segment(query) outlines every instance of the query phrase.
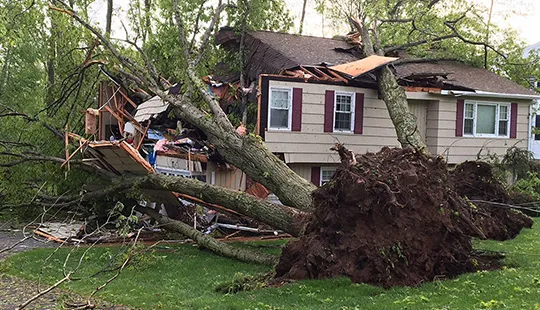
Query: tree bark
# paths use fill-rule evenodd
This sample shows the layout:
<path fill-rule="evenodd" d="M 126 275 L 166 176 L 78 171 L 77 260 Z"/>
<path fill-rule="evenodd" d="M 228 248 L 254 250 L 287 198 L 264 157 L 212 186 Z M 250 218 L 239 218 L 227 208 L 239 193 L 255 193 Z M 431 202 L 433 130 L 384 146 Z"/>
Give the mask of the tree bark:
<path fill-rule="evenodd" d="M 107 4 L 106 21 L 105 36 L 110 39 L 112 23 L 113 3 L 113 0 L 107 0 Z"/>
<path fill-rule="evenodd" d="M 397 134 L 398 140 L 403 148 L 408 147 L 412 147 L 422 152 L 427 152 L 426 145 L 422 138 L 418 129 L 416 118 L 410 111 L 405 90 L 399 85 L 395 76 L 389 68 L 386 66 L 378 71 L 377 78 L 378 89 L 382 96 L 387 108 Z M 357 19 L 350 19 L 351 23 L 354 25 L 361 35 L 362 45 L 364 56 L 378 55 L 385 56 L 375 34 L 374 42 L 369 32 L 369 30 L 363 22 Z M 374 33 L 376 34 L 376 28 Z"/>
<path fill-rule="evenodd" d="M 299 30 L 299 31 L 300 36 L 303 32 L 303 27 L 305 15 L 307 2 L 309 0 L 304 0 L 303 3 L 303 5 L 301 15 Z"/>
<path fill-rule="evenodd" d="M 142 188 L 172 191 L 188 195 L 199 198 L 209 203 L 218 204 L 270 225 L 275 228 L 280 229 L 294 236 L 298 236 L 303 232 L 306 219 L 310 214 L 289 207 L 275 204 L 269 201 L 252 196 L 243 192 L 215 186 L 195 180 L 161 175 L 148 175 L 140 185 Z"/>
<path fill-rule="evenodd" d="M 137 207 L 136 210 L 143 213 L 147 214 L 169 229 L 178 232 L 194 241 L 201 246 L 210 250 L 220 255 L 237 259 L 242 261 L 274 266 L 277 262 L 278 258 L 277 256 L 260 253 L 237 247 L 232 246 L 228 244 L 220 242 L 215 239 L 196 230 L 183 222 L 177 221 L 161 215 L 153 209 L 141 207 Z"/>

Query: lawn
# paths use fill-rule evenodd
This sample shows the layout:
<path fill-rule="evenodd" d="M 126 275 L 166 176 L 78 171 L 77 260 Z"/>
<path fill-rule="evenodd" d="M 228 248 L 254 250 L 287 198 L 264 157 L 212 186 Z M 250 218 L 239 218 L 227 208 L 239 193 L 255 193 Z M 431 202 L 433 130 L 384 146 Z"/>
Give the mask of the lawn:
<path fill-rule="evenodd" d="M 147 254 L 132 267 L 127 269 L 97 297 L 105 300 L 144 309 L 378 309 L 540 309 L 540 228 L 538 223 L 534 228 L 525 230 L 514 240 L 502 242 L 490 241 L 475 241 L 475 248 L 507 252 L 506 267 L 501 270 L 463 275 L 455 279 L 435 281 L 416 288 L 403 287 L 387 290 L 363 284 L 354 284 L 345 278 L 316 281 L 301 281 L 278 288 L 267 288 L 230 295 L 217 293 L 213 290 L 218 284 L 242 274 L 254 274 L 269 271 L 268 267 L 244 263 L 216 256 L 191 245 L 181 245 Z M 51 253 L 51 249 L 41 249 L 13 256 L 0 266 L 1 272 L 33 280 L 42 272 L 44 281 L 51 283 L 62 277 L 60 270 L 68 250 L 62 250 L 54 256 L 52 263 L 41 269 L 43 260 Z M 117 250 L 94 248 L 88 254 L 78 274 L 83 279 L 69 283 L 63 287 L 84 295 L 115 273 L 102 274 L 91 278 L 87 277 L 102 269 Z M 74 265 L 83 250 L 75 252 L 71 261 Z"/>

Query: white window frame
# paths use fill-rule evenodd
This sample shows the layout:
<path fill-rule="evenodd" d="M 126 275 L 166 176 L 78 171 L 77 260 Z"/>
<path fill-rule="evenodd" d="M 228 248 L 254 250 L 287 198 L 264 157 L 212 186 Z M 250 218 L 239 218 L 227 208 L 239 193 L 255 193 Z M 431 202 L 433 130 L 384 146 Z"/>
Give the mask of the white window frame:
<path fill-rule="evenodd" d="M 321 167 L 320 170 L 319 186 L 326 184 L 322 182 L 327 182 L 331 179 L 325 180 L 323 180 L 323 171 L 327 172 L 330 171 L 334 173 L 336 172 L 337 168 L 338 167 L 327 166 L 325 167 Z"/>
<path fill-rule="evenodd" d="M 333 120 L 333 132 L 342 133 L 353 133 L 354 131 L 355 109 L 356 93 L 352 92 L 336 91 L 334 95 L 334 99 Z M 337 129 L 335 127 L 337 108 L 337 97 L 338 95 L 343 96 L 350 96 L 351 98 L 351 121 L 350 128 L 349 130 Z"/>
<path fill-rule="evenodd" d="M 511 120 L 511 107 L 510 103 L 502 103 L 482 101 L 471 101 L 467 100 L 464 104 L 463 113 L 463 136 L 472 137 L 478 137 L 501 138 L 509 138 L 510 134 Z M 476 133 L 477 117 L 477 110 L 478 105 L 496 106 L 495 129 L 495 134 Z M 467 104 L 473 104 L 473 134 L 465 133 L 465 118 Z M 507 120 L 508 124 L 507 127 L 507 131 L 505 135 L 499 135 L 500 110 L 501 105 L 507 107 Z"/>
<path fill-rule="evenodd" d="M 292 111 L 293 91 L 292 87 L 269 87 L 269 91 L 268 96 L 269 96 L 268 105 L 268 129 L 270 130 L 283 131 L 291 131 L 292 125 Z M 288 127 L 271 127 L 271 124 L 270 119 L 271 121 L 272 107 L 271 105 L 272 101 L 272 90 L 285 91 L 289 93 L 288 114 Z"/>

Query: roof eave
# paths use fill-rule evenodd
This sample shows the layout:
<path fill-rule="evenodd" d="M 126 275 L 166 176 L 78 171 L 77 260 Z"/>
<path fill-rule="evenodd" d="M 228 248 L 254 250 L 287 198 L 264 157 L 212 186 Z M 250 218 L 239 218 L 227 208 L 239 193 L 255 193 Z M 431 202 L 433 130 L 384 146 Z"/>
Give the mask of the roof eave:
<path fill-rule="evenodd" d="M 447 90 L 443 90 L 439 93 L 442 95 L 447 95 L 457 97 L 469 96 L 469 97 L 492 98 L 520 99 L 527 100 L 535 100 L 540 99 L 540 95 L 513 94 L 505 93 L 500 93 L 480 91 L 467 91 Z"/>

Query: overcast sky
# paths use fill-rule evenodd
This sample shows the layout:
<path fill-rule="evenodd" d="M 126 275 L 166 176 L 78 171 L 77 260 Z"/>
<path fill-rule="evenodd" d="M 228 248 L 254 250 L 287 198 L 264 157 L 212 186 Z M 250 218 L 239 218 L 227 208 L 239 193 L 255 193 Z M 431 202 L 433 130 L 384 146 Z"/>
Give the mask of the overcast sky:
<path fill-rule="evenodd" d="M 492 22 L 504 26 L 511 26 L 518 31 L 520 38 L 529 45 L 540 42 L 540 0 L 494 0 L 494 16 Z M 304 27 L 304 34 L 320 36 L 330 37 L 339 33 L 328 24 L 314 9 L 315 0 L 308 0 L 308 7 Z M 103 24 L 106 11 L 105 0 L 96 0 L 92 6 L 93 11 L 92 16 L 92 21 Z M 298 31 L 298 27 L 303 1 L 299 0 L 285 0 L 290 10 L 292 16 L 296 18 L 295 28 L 292 31 Z M 124 15 L 127 10 L 128 0 L 115 0 L 115 8 L 117 14 Z M 121 27 L 120 23 L 113 23 L 116 35 L 120 35 L 124 32 Z M 468 0 L 473 3 L 477 3 L 489 6 L 492 0 Z"/>

